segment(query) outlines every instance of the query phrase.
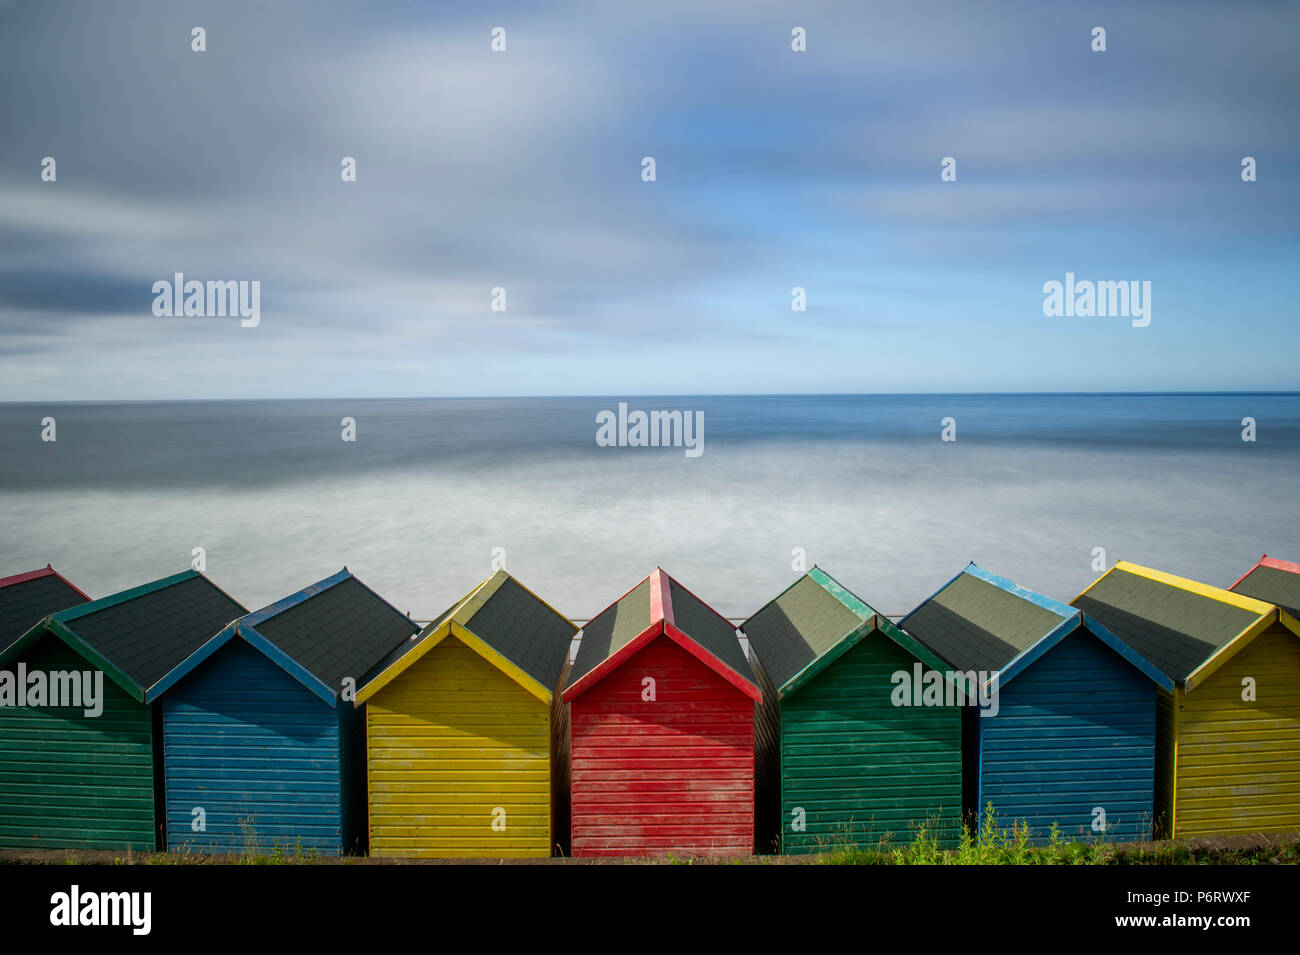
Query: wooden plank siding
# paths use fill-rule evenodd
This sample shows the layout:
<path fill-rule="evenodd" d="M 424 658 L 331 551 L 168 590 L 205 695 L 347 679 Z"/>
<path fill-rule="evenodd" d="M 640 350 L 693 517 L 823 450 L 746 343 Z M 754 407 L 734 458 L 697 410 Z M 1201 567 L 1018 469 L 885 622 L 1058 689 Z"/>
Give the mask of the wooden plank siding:
<path fill-rule="evenodd" d="M 367 702 L 367 720 L 370 853 L 375 856 L 440 857 L 501 857 L 550 856 L 551 849 L 550 713 L 548 706 L 455 637 L 449 635 Z M 504 810 L 504 830 L 493 829 L 494 811 Z"/>
<path fill-rule="evenodd" d="M 838 848 L 874 846 L 883 840 L 907 843 L 921 824 L 945 846 L 954 846 L 960 834 L 962 800 L 961 707 L 896 707 L 891 703 L 892 675 L 899 670 L 911 673 L 915 658 L 892 641 L 878 634 L 860 641 L 781 704 L 781 828 L 783 853 L 823 852 Z M 802 810 L 806 828 L 799 832 L 791 826 L 797 810 Z"/>
<path fill-rule="evenodd" d="M 1174 824 L 1176 837 L 1286 831 L 1300 828 L 1300 639 L 1277 622 L 1189 693 L 1179 692 L 1177 719 L 1177 770 Z M 1250 677 L 1256 681 L 1256 702 L 1242 701 L 1243 679 Z"/>
<path fill-rule="evenodd" d="M 81 709 L 0 707 L 0 846 L 8 848 L 69 848 L 150 851 L 156 849 L 153 738 L 150 708 L 134 699 L 107 677 L 103 681 L 103 711 L 98 717 L 87 718 Z M 20 658 L 29 671 L 94 671 L 89 663 L 54 636 L 45 635 Z"/>
<path fill-rule="evenodd" d="M 268 852 L 275 849 L 340 854 L 345 848 L 344 815 L 342 802 L 339 714 L 256 649 L 237 637 L 218 650 L 162 698 L 167 849 L 222 853 Z M 194 808 L 204 809 L 207 831 L 193 831 Z"/>
<path fill-rule="evenodd" d="M 1153 824 L 1156 711 L 1156 688 L 1146 676 L 1081 627 L 1053 647 L 998 692 L 998 714 L 978 719 L 980 747 L 979 807 L 993 803 L 1000 828 L 1014 821 L 1028 823 L 1032 842 L 1047 842 L 1054 822 L 1064 838 L 1104 838 L 1121 841 L 1149 840 Z M 1105 830 L 1101 834 L 1092 828 L 1095 809 L 1104 810 Z"/>
<path fill-rule="evenodd" d="M 571 703 L 572 847 L 575 856 L 735 856 L 751 854 L 754 840 L 754 702 L 665 635 L 658 636 Z M 643 701 L 643 678 L 655 680 L 655 701 Z"/>

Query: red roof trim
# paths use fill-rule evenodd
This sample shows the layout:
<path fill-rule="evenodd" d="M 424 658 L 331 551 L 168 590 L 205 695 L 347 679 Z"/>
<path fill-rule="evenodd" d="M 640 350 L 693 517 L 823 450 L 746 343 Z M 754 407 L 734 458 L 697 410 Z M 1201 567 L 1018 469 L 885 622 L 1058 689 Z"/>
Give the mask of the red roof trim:
<path fill-rule="evenodd" d="M 1292 573 L 1300 574 L 1300 563 L 1289 562 L 1274 558 L 1270 558 L 1265 555 L 1259 563 L 1263 566 L 1281 570 Z"/>
<path fill-rule="evenodd" d="M 756 703 L 762 700 L 761 690 L 755 685 L 738 674 L 723 662 L 679 629 L 670 624 L 665 624 L 665 634 L 730 684 Z"/>
<path fill-rule="evenodd" d="M 1232 591 L 1249 576 L 1261 566 L 1296 574 L 1300 574 L 1300 563 L 1289 562 L 1274 558 L 1270 558 L 1266 555 L 1262 555 L 1261 560 L 1227 589 Z"/>
<path fill-rule="evenodd" d="M 14 585 L 47 576 L 53 575 L 56 573 L 48 564 L 46 567 L 38 570 L 23 573 L 3 578 L 0 578 L 0 588 L 6 587 Z"/>
<path fill-rule="evenodd" d="M 44 568 L 7 577 L 0 579 L 0 588 L 11 586 L 47 576 L 55 576 L 87 601 L 91 602 L 92 598 L 48 564 Z"/>
<path fill-rule="evenodd" d="M 587 673 L 580 679 L 564 691 L 561 698 L 563 702 L 569 702 L 589 689 L 624 662 L 628 657 L 637 652 L 652 640 L 664 632 L 664 623 L 657 620 L 630 641 Z"/>

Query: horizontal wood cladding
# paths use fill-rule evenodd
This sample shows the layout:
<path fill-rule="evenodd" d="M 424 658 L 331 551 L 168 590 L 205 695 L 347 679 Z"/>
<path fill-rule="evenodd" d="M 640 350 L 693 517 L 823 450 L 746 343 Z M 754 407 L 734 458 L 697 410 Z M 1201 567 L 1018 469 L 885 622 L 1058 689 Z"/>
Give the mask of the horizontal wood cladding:
<path fill-rule="evenodd" d="M 802 688 L 783 701 L 781 709 L 781 841 L 783 854 L 822 852 L 844 847 L 909 842 L 922 825 L 945 846 L 954 845 L 960 833 L 962 790 L 961 707 L 896 707 L 890 702 L 895 671 L 912 672 L 914 657 L 880 634 L 873 634 L 851 648 Z"/>
<path fill-rule="evenodd" d="M 548 856 L 551 852 L 550 712 L 547 706 L 456 638 L 447 637 L 369 701 L 367 711 L 370 851 L 375 856 L 436 857 L 499 857 Z"/>
<path fill-rule="evenodd" d="M 1180 838 L 1208 835 L 1295 830 L 1300 827 L 1300 639 L 1278 624 L 1262 634 L 1191 692 L 1178 695 L 1175 835 Z M 1243 701 L 1243 679 L 1255 680 L 1255 701 Z"/>
<path fill-rule="evenodd" d="M 166 836 L 168 849 L 233 853 L 304 850 L 336 855 L 345 848 L 338 713 L 255 649 L 237 638 L 222 648 L 162 698 L 163 754 L 166 796 Z M 205 830 L 194 831 L 195 808 L 202 808 Z"/>
<path fill-rule="evenodd" d="M 1013 821 L 1028 823 L 1033 842 L 1047 841 L 1054 822 L 1064 838 L 1130 841 L 1150 839 L 1154 818 L 1157 689 L 1150 679 L 1081 628 L 1067 637 L 1000 689 L 997 716 L 980 718 L 980 808 L 992 801 L 1000 826 L 1009 827 Z M 1100 821 L 1104 812 L 1105 831 L 1093 830 L 1094 817 Z"/>
<path fill-rule="evenodd" d="M 572 852 L 577 856 L 749 855 L 754 847 L 754 703 L 669 638 L 660 636 L 571 703 Z M 645 678 L 654 680 L 654 701 L 643 700 Z"/>
<path fill-rule="evenodd" d="M 72 848 L 150 851 L 156 849 L 153 740 L 150 711 L 105 677 L 103 681 L 103 712 L 97 717 L 87 718 L 81 709 L 0 707 L 0 846 L 14 848 Z M 94 671 L 92 666 L 55 637 L 47 636 L 37 642 L 23 659 L 29 671 Z"/>

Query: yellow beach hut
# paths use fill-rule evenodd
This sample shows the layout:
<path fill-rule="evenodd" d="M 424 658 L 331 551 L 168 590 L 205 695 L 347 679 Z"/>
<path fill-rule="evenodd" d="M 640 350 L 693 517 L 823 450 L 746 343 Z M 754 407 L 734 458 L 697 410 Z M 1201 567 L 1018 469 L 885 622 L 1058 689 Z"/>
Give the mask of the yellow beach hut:
<path fill-rule="evenodd" d="M 1175 682 L 1172 691 L 1158 690 L 1155 799 L 1157 831 L 1175 838 L 1294 830 L 1300 827 L 1300 621 L 1274 604 L 1120 560 L 1071 603 L 1134 648 Z"/>
<path fill-rule="evenodd" d="M 372 856 L 437 858 L 550 856 L 553 844 L 551 748 L 551 707 L 576 626 L 500 569 L 375 667 L 357 692 L 356 706 L 366 705 L 369 848 Z"/>

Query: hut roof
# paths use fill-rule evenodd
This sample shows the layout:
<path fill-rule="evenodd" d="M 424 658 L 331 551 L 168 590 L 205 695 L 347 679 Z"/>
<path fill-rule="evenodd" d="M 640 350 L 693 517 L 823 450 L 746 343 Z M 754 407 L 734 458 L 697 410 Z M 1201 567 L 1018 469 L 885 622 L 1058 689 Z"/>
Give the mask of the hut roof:
<path fill-rule="evenodd" d="M 960 671 L 989 674 L 986 686 L 995 679 L 1003 687 L 1071 633 L 1083 627 L 1158 685 L 1171 690 L 1173 682 L 1136 647 L 1089 614 L 988 572 L 973 563 L 899 622 L 900 626 Z"/>
<path fill-rule="evenodd" d="M 0 649 L 7 648 L 46 616 L 54 612 L 88 602 L 92 599 L 48 565 L 41 569 L 0 579 Z"/>
<path fill-rule="evenodd" d="M 247 610 L 198 571 L 187 571 L 48 615 L 0 654 L 0 666 L 12 660 L 47 632 L 59 637 L 137 700 L 150 703 L 165 689 L 164 678 L 232 620 Z"/>
<path fill-rule="evenodd" d="M 181 679 L 236 636 L 260 651 L 325 702 L 333 706 L 340 700 L 344 679 L 351 677 L 359 684 L 379 659 L 403 643 L 418 629 L 415 623 L 345 569 L 259 610 L 240 617 L 221 630 L 172 672 L 162 690 Z"/>
<path fill-rule="evenodd" d="M 578 650 L 565 688 L 564 699 L 569 700 L 580 694 L 658 635 L 667 635 L 728 682 L 756 701 L 762 697 L 733 625 L 661 569 L 657 569 L 635 587 L 595 617 L 583 628 Z"/>
<path fill-rule="evenodd" d="M 499 570 L 433 620 L 428 626 L 396 647 L 372 668 L 356 701 L 362 704 L 449 635 L 461 640 L 540 699 L 549 703 L 560 677 L 576 627 L 569 620 L 503 570 Z"/>
<path fill-rule="evenodd" d="M 946 671 L 944 662 L 818 567 L 814 567 L 749 618 L 740 628 L 782 698 L 797 691 L 833 661 L 869 634 L 878 631 L 933 668 Z"/>
<path fill-rule="evenodd" d="M 1300 564 L 1270 558 L 1264 555 L 1259 562 L 1230 588 L 1232 592 L 1255 598 L 1279 606 L 1293 616 L 1300 616 Z"/>
<path fill-rule="evenodd" d="M 1019 655 L 1059 628 L 1075 615 L 1074 609 L 991 574 L 972 563 L 944 586 L 900 621 L 898 625 L 959 670 L 1000 671 Z"/>
<path fill-rule="evenodd" d="M 1071 602 L 1078 608 L 1126 641 L 1167 675 L 1190 690 L 1277 619 L 1300 634 L 1300 624 L 1272 604 L 1121 560 Z"/>

